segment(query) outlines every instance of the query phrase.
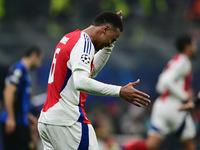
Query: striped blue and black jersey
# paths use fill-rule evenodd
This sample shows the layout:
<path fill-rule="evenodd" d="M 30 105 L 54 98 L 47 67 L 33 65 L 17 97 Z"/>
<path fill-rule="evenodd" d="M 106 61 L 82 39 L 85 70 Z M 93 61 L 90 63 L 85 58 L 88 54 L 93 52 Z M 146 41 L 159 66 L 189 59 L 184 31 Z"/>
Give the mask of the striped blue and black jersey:
<path fill-rule="evenodd" d="M 28 121 L 27 114 L 29 110 L 30 90 L 31 92 L 30 87 L 31 85 L 29 73 L 27 69 L 22 63 L 23 62 L 19 61 L 17 62 L 11 66 L 5 80 L 5 84 L 11 83 L 17 86 L 17 90 L 15 94 L 14 105 L 14 109 L 16 121 L 17 125 L 23 125 L 27 126 L 29 124 Z M 0 119 L 4 124 L 7 118 L 7 114 L 6 109 L 2 109 L 4 110 L 1 112 Z"/>

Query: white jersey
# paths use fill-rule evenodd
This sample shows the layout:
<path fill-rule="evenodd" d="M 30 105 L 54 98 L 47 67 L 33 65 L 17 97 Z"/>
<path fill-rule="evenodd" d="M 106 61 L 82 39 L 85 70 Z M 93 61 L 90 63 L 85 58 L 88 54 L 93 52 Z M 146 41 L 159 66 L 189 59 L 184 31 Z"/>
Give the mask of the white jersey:
<path fill-rule="evenodd" d="M 176 134 L 182 140 L 184 140 L 192 138 L 195 136 L 195 130 L 194 123 L 190 114 L 186 111 L 181 111 L 181 113 L 178 109 L 182 106 L 184 101 L 186 101 L 186 100 L 188 96 L 188 91 L 190 90 L 191 86 L 192 73 L 191 68 L 191 63 L 189 59 L 184 55 L 183 54 L 180 54 L 176 55 L 170 60 L 165 68 L 161 74 L 160 74 L 156 88 L 159 93 L 161 94 L 156 100 L 153 106 L 151 117 L 151 126 L 149 132 L 149 134 L 157 134 L 162 137 L 165 137 L 166 134 L 172 133 Z"/>
<path fill-rule="evenodd" d="M 177 54 L 170 60 L 165 68 L 161 74 L 160 74 L 156 88 L 157 90 L 161 95 L 158 99 L 160 101 L 165 105 L 166 100 L 171 102 L 173 106 L 181 106 L 183 101 L 187 101 L 186 100 L 188 96 L 188 91 L 190 90 L 191 86 L 192 75 L 191 64 L 190 60 L 184 55 L 182 54 Z"/>
<path fill-rule="evenodd" d="M 44 105 L 40 115 L 39 122 L 47 124 L 56 125 L 70 126 L 78 121 L 86 124 L 90 124 L 84 109 L 84 103 L 86 100 L 87 95 L 85 92 L 98 95 L 113 96 L 119 96 L 120 86 L 109 85 L 101 83 L 90 78 L 96 76 L 108 59 L 108 58 L 112 50 L 101 50 L 95 54 L 95 50 L 93 45 L 88 35 L 80 30 L 77 30 L 64 36 L 56 47 L 50 71 L 49 76 L 48 83 L 47 98 Z M 81 91 L 77 89 L 82 89 L 83 92 L 79 92 Z"/>

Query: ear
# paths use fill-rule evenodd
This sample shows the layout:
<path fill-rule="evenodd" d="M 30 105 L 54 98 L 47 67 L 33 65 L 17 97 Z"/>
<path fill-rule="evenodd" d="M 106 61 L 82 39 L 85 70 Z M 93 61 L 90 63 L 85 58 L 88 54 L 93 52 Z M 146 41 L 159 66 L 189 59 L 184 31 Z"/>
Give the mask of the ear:
<path fill-rule="evenodd" d="M 108 24 L 107 24 L 102 27 L 103 31 L 104 32 L 105 32 L 110 28 Z"/>

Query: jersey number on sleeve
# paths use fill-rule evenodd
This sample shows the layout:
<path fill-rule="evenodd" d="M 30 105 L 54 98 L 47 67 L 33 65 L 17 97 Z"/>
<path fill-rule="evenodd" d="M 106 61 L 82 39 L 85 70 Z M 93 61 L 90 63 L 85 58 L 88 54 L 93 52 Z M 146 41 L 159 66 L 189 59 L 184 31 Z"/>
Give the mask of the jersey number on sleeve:
<path fill-rule="evenodd" d="M 59 48 L 57 48 L 54 54 L 54 55 L 51 67 L 49 75 L 48 83 L 51 84 L 54 80 L 54 75 L 56 64 L 56 59 L 57 53 L 58 55 L 61 49 Z"/>

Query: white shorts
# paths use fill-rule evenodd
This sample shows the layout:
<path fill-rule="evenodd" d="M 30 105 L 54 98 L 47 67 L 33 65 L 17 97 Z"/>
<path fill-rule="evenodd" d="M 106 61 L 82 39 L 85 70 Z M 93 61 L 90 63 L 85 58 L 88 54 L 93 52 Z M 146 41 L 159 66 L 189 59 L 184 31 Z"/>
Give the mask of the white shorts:
<path fill-rule="evenodd" d="M 151 116 L 151 125 L 148 134 L 151 135 L 153 134 L 162 137 L 160 138 L 164 138 L 167 134 L 174 134 L 182 141 L 189 139 L 193 139 L 195 136 L 196 132 L 194 123 L 190 113 L 185 111 L 178 111 L 179 105 L 175 106 L 176 104 L 170 102 L 170 100 L 165 104 L 158 100 L 154 103 L 154 104 Z"/>
<path fill-rule="evenodd" d="M 96 135 L 93 128 L 91 124 L 84 124 L 80 122 L 76 122 L 74 125 L 70 126 L 59 126 L 51 125 L 40 123 L 38 123 L 38 128 L 41 139 L 44 146 L 44 150 L 99 150 Z"/>

